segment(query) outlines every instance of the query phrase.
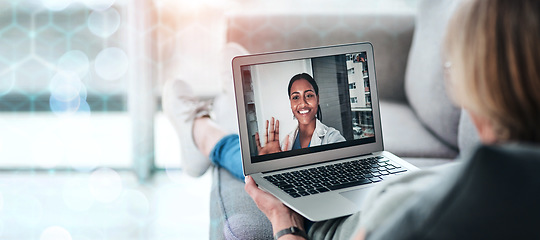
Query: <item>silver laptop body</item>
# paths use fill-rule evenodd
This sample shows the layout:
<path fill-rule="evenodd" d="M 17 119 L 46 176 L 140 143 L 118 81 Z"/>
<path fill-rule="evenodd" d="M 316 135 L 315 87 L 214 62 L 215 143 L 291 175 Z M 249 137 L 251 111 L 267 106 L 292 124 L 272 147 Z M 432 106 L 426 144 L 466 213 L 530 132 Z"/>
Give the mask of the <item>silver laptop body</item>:
<path fill-rule="evenodd" d="M 375 185 L 389 178 L 418 169 L 389 152 L 384 151 L 377 91 L 373 49 L 370 42 L 287 51 L 241 56 L 236 57 L 232 61 L 244 175 L 251 175 L 260 188 L 274 195 L 286 205 L 311 221 L 319 221 L 349 215 L 358 211 L 367 192 Z M 306 73 L 313 77 L 319 88 L 319 105 L 322 115 L 321 123 L 338 131 L 346 141 L 341 141 L 263 155 L 259 155 L 255 138 L 257 131 L 263 139 L 265 129 L 265 122 L 273 117 L 280 121 L 279 132 L 281 138 L 295 134 L 298 125 L 292 111 L 288 91 L 288 84 L 292 76 L 301 73 Z"/>

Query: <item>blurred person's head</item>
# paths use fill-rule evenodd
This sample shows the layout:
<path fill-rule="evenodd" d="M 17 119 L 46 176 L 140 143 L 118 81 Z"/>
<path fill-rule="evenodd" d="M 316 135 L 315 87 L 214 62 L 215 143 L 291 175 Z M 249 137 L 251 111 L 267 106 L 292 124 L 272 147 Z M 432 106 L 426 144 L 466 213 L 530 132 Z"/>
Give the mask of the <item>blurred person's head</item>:
<path fill-rule="evenodd" d="M 446 87 L 452 99 L 468 111 L 477 129 L 481 139 L 485 143 L 498 143 L 511 141 L 540 143 L 540 0 L 464 0 L 450 21 L 447 33 L 445 45 L 446 60 L 445 67 L 449 74 L 446 78 L 447 83 Z"/>

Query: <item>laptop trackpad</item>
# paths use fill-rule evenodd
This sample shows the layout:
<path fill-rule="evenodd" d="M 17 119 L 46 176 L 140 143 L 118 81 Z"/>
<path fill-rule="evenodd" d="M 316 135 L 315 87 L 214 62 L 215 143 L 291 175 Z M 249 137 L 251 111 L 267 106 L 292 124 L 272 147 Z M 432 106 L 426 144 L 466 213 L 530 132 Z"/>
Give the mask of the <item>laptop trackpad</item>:
<path fill-rule="evenodd" d="M 362 204 L 365 199 L 371 188 L 363 188 L 361 189 L 348 191 L 346 192 L 341 192 L 340 195 L 341 195 L 351 201 L 352 201 L 353 204 L 359 207 L 361 207 Z"/>

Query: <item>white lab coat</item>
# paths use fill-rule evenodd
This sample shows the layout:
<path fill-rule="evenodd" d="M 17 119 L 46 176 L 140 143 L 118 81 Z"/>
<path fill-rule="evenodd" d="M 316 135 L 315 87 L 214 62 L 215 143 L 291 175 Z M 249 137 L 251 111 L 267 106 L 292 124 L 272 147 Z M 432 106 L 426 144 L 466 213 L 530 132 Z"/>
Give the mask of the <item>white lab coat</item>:
<path fill-rule="evenodd" d="M 316 126 L 310 142 L 310 147 L 339 142 L 345 141 L 345 138 L 341 135 L 339 131 L 334 128 L 325 125 L 316 118 Z M 291 150 L 294 142 L 298 134 L 299 130 L 298 125 L 295 130 L 294 130 L 289 133 L 287 138 L 284 138 L 281 142 L 282 150 L 288 140 L 288 149 L 285 150 Z"/>

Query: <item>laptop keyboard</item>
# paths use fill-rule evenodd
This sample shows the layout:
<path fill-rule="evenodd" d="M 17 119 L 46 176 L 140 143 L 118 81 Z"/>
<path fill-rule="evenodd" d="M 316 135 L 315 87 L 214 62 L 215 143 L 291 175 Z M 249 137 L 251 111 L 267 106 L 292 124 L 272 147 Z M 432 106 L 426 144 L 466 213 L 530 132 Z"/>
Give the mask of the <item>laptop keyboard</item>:
<path fill-rule="evenodd" d="M 381 181 L 387 176 L 407 171 L 408 170 L 391 161 L 381 156 L 377 156 L 353 161 L 328 165 L 284 173 L 266 176 L 264 178 L 293 197 L 295 198 L 305 196 L 356 186 L 373 183 Z"/>

